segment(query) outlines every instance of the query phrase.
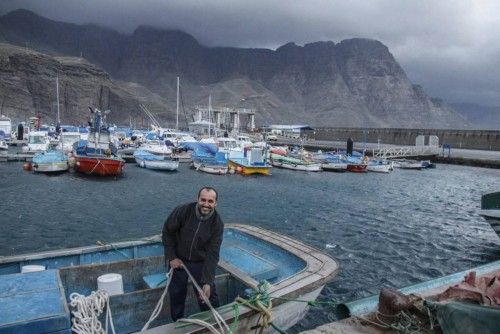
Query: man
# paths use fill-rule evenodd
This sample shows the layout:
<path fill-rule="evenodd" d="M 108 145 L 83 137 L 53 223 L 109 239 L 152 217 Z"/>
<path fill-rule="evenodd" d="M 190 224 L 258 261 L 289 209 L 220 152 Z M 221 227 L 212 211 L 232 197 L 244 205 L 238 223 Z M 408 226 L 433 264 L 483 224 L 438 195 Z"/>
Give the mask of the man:
<path fill-rule="evenodd" d="M 190 203 L 176 207 L 171 213 L 164 224 L 162 238 L 165 249 L 165 259 L 169 266 L 174 269 L 172 279 L 169 288 L 171 315 L 173 321 L 184 317 L 184 311 L 187 288 L 188 275 L 181 265 L 185 265 L 202 289 L 203 293 L 214 307 L 220 306 L 214 283 L 215 272 L 219 258 L 219 254 L 223 236 L 223 223 L 216 210 L 218 195 L 215 189 L 210 187 L 204 187 L 199 190 L 197 202 Z M 198 297 L 198 305 L 202 311 L 208 310 L 208 306 L 203 301 L 196 291 L 194 292 Z"/>

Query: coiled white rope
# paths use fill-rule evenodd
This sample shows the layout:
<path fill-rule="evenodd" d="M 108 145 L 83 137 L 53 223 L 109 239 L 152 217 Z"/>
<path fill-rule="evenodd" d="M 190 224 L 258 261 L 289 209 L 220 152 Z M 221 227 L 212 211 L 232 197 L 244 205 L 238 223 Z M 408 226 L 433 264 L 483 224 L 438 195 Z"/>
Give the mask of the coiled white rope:
<path fill-rule="evenodd" d="M 73 321 L 72 331 L 77 334 L 89 334 L 93 333 L 98 334 L 108 334 L 108 319 L 111 326 L 112 333 L 115 334 L 110 305 L 109 304 L 109 296 L 107 292 L 99 289 L 97 292 L 93 292 L 88 296 L 86 297 L 77 293 L 72 293 L 70 296 L 70 305 L 76 309 L 76 311 L 72 311 L 73 316 L 72 323 Z M 103 312 L 106 307 L 106 325 L 104 330 L 102 325 L 98 318 Z"/>

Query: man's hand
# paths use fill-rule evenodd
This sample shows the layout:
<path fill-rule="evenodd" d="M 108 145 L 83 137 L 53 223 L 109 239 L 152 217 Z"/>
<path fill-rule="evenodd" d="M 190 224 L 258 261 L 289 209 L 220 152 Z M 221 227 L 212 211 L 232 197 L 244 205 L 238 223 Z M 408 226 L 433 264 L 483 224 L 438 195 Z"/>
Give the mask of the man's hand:
<path fill-rule="evenodd" d="M 211 291 L 210 286 L 209 284 L 204 284 L 206 285 L 203 285 L 202 289 L 203 293 L 207 299 L 209 299 Z M 204 302 L 202 297 L 200 294 L 200 299 Z"/>
<path fill-rule="evenodd" d="M 178 269 L 182 268 L 183 263 L 181 259 L 175 258 L 175 259 L 170 261 L 169 263 L 170 267 L 174 269 Z"/>

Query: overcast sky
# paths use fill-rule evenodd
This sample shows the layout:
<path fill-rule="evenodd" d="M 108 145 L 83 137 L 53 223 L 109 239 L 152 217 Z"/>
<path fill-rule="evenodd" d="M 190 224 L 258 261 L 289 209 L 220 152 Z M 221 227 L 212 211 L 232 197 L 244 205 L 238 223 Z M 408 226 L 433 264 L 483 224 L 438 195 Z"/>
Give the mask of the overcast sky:
<path fill-rule="evenodd" d="M 468 102 L 500 106 L 500 0 L 413 0 L 298 0 L 294 1 L 280 0 L 59 0 L 0 0 L 0 14 L 19 8 L 31 9 L 38 14 L 55 20 L 80 24 L 92 23 L 113 28 L 127 34 L 132 32 L 138 25 L 145 24 L 159 27 L 179 29 L 191 34 L 201 43 L 208 46 L 254 47 L 275 49 L 288 42 L 294 42 L 299 45 L 312 42 L 329 40 L 337 43 L 344 39 L 359 37 L 377 39 L 386 45 L 404 69 L 412 82 L 421 85 L 429 95 L 443 98 L 448 102 Z"/>

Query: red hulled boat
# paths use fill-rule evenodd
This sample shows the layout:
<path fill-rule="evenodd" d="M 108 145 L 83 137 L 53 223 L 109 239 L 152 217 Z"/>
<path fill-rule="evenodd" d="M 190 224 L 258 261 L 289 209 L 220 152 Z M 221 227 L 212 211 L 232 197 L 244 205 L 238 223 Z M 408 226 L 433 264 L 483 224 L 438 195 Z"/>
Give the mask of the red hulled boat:
<path fill-rule="evenodd" d="M 352 172 L 360 173 L 364 173 L 368 171 L 367 167 L 369 166 L 366 164 L 347 164 L 347 171 Z"/>
<path fill-rule="evenodd" d="M 117 176 L 122 174 L 123 168 L 125 163 L 123 159 L 117 157 L 97 156 L 80 156 L 76 155 L 76 164 L 75 169 L 79 172 L 91 175 L 108 176 Z"/>
<path fill-rule="evenodd" d="M 90 175 L 107 176 L 117 176 L 122 174 L 123 168 L 126 161 L 116 156 L 116 148 L 111 141 L 110 133 L 104 122 L 105 115 L 108 111 L 104 113 L 97 109 L 94 110 L 89 107 L 91 113 L 95 114 L 93 122 L 91 122 L 91 130 L 87 141 L 82 141 L 75 143 L 76 161 L 75 167 L 76 171 Z"/>

